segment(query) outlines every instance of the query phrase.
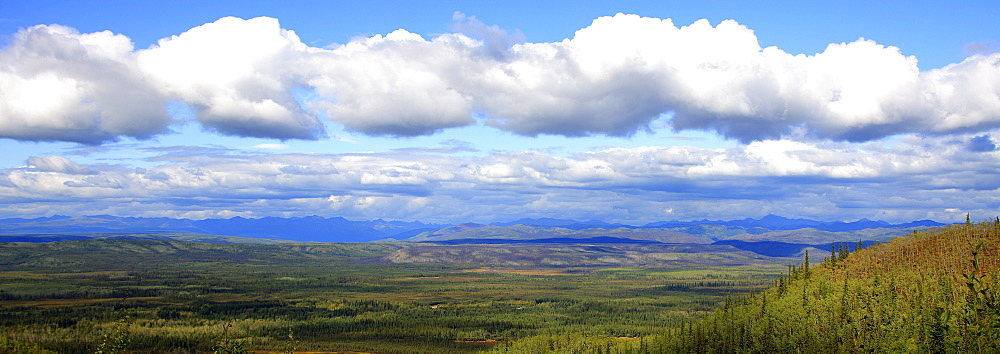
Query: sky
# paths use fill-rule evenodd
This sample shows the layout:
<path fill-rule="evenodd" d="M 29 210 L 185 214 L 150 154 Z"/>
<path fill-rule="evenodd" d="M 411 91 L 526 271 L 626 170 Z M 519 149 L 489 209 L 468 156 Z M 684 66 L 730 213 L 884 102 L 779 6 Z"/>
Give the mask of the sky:
<path fill-rule="evenodd" d="M 508 221 L 523 218 L 594 220 L 640 225 L 657 221 L 758 218 L 769 214 L 826 221 L 872 219 L 899 222 L 927 219 L 948 223 L 1000 215 L 1000 5 L 995 2 L 925 2 L 563 1 L 22 1 L 0 0 L 0 218 L 78 215 L 191 218 L 318 216 L 450 223 Z"/>

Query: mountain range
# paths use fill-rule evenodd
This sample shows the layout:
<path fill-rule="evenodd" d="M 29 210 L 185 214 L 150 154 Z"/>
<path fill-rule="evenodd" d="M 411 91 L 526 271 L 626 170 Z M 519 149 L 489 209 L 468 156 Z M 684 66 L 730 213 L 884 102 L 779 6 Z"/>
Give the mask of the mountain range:
<path fill-rule="evenodd" d="M 365 242 L 397 236 L 414 230 L 433 229 L 443 226 L 414 222 L 386 221 L 380 219 L 368 221 L 353 221 L 338 217 L 330 218 L 315 216 L 288 218 L 268 217 L 255 219 L 238 217 L 226 219 L 206 219 L 200 220 L 160 218 L 119 217 L 113 216 L 100 215 L 75 217 L 57 216 L 29 219 L 18 218 L 0 219 L 0 234 L 56 234 L 84 236 L 94 233 L 145 234 L 188 233 L 285 240 L 305 242 Z"/>
<path fill-rule="evenodd" d="M 507 226 L 518 225 L 559 227 L 571 229 L 604 228 L 616 228 L 620 227 L 633 228 L 680 228 L 707 225 L 742 227 L 747 229 L 758 228 L 770 230 L 792 230 L 810 228 L 822 231 L 838 232 L 845 231 L 855 231 L 876 228 L 893 228 L 932 227 L 946 225 L 932 220 L 921 220 L 900 224 L 893 224 L 883 221 L 870 220 L 866 218 L 851 222 L 829 222 L 804 219 L 792 219 L 770 214 L 759 219 L 745 218 L 747 219 L 725 221 L 719 220 L 677 221 L 665 221 L 655 222 L 636 227 L 622 224 L 611 224 L 600 221 L 593 221 L 581 222 L 577 221 L 547 218 L 537 219 L 522 219 L 510 222 L 492 224 L 498 226 Z"/>
<path fill-rule="evenodd" d="M 680 221 L 662 221 L 639 226 L 607 223 L 602 221 L 582 221 L 549 218 L 537 219 L 525 219 L 489 224 L 470 223 L 453 225 L 430 224 L 414 221 L 409 222 L 384 220 L 354 221 L 338 217 L 329 218 L 316 216 L 285 218 L 271 217 L 192 220 L 188 219 L 99 216 L 55 216 L 30 219 L 18 218 L 0 219 L 0 235 L 25 235 L 56 234 L 86 238 L 90 234 L 200 234 L 308 242 L 367 242 L 379 240 L 423 241 L 427 242 L 463 239 L 486 239 L 533 240 L 553 238 L 581 239 L 599 237 L 610 237 L 671 243 L 710 243 L 722 240 L 767 241 L 802 243 L 813 243 L 890 238 L 912 230 L 945 225 L 934 221 L 923 220 L 900 224 L 864 219 L 852 222 L 828 222 L 803 219 L 791 219 L 771 214 L 760 219 Z"/>

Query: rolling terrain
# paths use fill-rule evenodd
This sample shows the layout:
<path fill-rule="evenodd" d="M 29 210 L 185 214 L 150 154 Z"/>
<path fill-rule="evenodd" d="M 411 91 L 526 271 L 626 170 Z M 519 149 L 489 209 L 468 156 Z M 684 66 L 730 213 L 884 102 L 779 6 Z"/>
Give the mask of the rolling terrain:
<path fill-rule="evenodd" d="M 698 244 L 637 243 L 460 245 L 409 242 L 375 243 L 220 244 L 167 240 L 109 238 L 39 243 L 0 242 L 0 352 L 24 353 L 69 352 L 241 352 L 247 350 L 278 352 L 473 353 L 540 335 L 593 336 L 621 342 L 650 335 L 706 315 L 729 295 L 762 290 L 794 259 L 767 257 L 725 246 Z"/>
<path fill-rule="evenodd" d="M 583 337 L 564 342 L 551 337 L 539 337 L 510 344 L 505 350 L 513 352 L 560 352 L 599 347 L 605 352 L 632 353 L 649 351 L 675 353 L 847 353 L 864 352 L 887 353 L 996 353 L 1000 344 L 1000 218 L 991 221 L 951 226 L 913 233 L 884 243 L 840 247 L 820 260 L 818 256 L 792 267 L 766 291 L 729 298 L 711 315 L 697 322 L 671 328 L 665 333 L 648 337 L 641 343 L 609 343 L 601 338 Z"/>
<path fill-rule="evenodd" d="M 723 245 L 646 243 L 642 244 L 589 244 L 583 239 L 580 243 L 570 244 L 540 244 L 534 243 L 493 245 L 485 244 L 463 245 L 415 245 L 400 249 L 381 259 L 394 263 L 477 266 L 524 267 L 617 267 L 621 266 L 636 267 L 695 266 L 748 266 L 792 262 L 792 259 L 782 260 Z"/>
<path fill-rule="evenodd" d="M 466 353 L 488 351 L 515 353 L 558 352 L 788 352 L 795 348 L 818 352 L 859 351 L 966 352 L 998 346 L 1000 336 L 989 330 L 999 324 L 998 221 L 911 232 L 885 241 L 856 242 L 865 236 L 881 241 L 903 231 L 900 227 L 848 231 L 782 230 L 735 234 L 725 239 L 702 236 L 694 239 L 677 229 L 735 230 L 744 226 L 722 225 L 679 226 L 675 229 L 643 228 L 569 228 L 550 226 L 464 224 L 417 232 L 420 241 L 351 243 L 243 243 L 236 237 L 219 237 L 214 243 L 132 237 L 109 233 L 94 239 L 34 243 L 0 242 L 0 350 L 11 352 L 85 352 L 107 348 L 138 351 L 291 350 L 366 352 Z M 805 241 L 856 240 L 832 244 L 784 243 L 791 236 Z M 213 239 L 211 235 L 162 234 L 146 236 Z"/>
<path fill-rule="evenodd" d="M 887 240 L 909 232 L 944 225 L 931 221 L 919 221 L 896 225 L 879 221 L 861 220 L 854 222 L 823 222 L 801 219 L 789 219 L 770 215 L 759 219 L 720 221 L 705 220 L 681 222 L 673 221 L 634 226 L 593 221 L 584 222 L 555 219 L 523 219 L 505 223 L 440 225 L 417 222 L 386 221 L 382 220 L 354 221 L 341 218 L 308 217 L 292 218 L 269 217 L 257 219 L 242 218 L 193 220 L 185 219 L 96 216 L 67 217 L 59 216 L 31 219 L 0 219 L 0 242 L 18 237 L 17 242 L 45 242 L 66 239 L 106 238 L 115 235 L 142 238 L 161 238 L 178 239 L 182 235 L 212 235 L 245 238 L 203 238 L 198 241 L 213 242 L 254 242 L 253 238 L 306 242 L 435 241 L 458 239 L 507 239 L 526 240 L 552 238 L 578 238 L 613 237 L 669 243 L 710 243 L 722 240 L 767 241 L 808 244 L 869 240 Z"/>
<path fill-rule="evenodd" d="M 79 217 L 55 217 L 32 219 L 0 219 L 0 242 L 46 242 L 93 239 L 147 239 L 187 241 L 225 244 L 244 243 L 344 242 L 410 242 L 449 245 L 507 245 L 503 247 L 478 247 L 481 251 L 457 257 L 441 255 L 432 258 L 442 263 L 457 264 L 466 258 L 475 258 L 475 262 L 498 264 L 501 254 L 487 255 L 503 249 L 516 250 L 524 257 L 532 247 L 525 244 L 616 244 L 622 247 L 629 244 L 652 243 L 683 246 L 690 250 L 702 250 L 708 254 L 739 254 L 732 251 L 748 251 L 763 257 L 802 257 L 805 250 L 829 250 L 836 243 L 885 241 L 939 224 L 927 220 L 897 225 L 867 220 L 848 223 L 836 223 L 784 218 L 771 215 L 763 218 L 726 221 L 659 222 L 640 226 L 632 226 L 594 221 L 583 222 L 555 219 L 523 219 L 505 223 L 489 224 L 468 223 L 445 226 L 415 222 L 351 221 L 341 218 L 308 217 L 304 218 L 220 219 L 193 220 L 158 218 L 122 218 L 107 216 Z M 411 249 L 396 256 L 397 261 L 424 259 L 413 255 Z M 549 260 L 555 263 L 575 264 L 602 262 L 573 259 Z M 441 249 L 426 245 L 420 247 L 431 253 Z M 451 247 L 451 252 L 459 252 L 463 247 Z M 698 245 L 713 245 L 718 247 L 703 247 Z"/>

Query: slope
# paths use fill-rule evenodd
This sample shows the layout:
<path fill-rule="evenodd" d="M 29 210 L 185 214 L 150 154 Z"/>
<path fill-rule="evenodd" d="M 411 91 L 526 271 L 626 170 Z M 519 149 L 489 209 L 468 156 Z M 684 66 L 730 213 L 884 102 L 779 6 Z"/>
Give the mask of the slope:
<path fill-rule="evenodd" d="M 838 244 L 837 250 L 821 262 L 811 263 L 807 253 L 801 266 L 789 266 L 788 274 L 778 279 L 774 286 L 756 295 L 726 299 L 713 314 L 697 322 L 664 328 L 663 334 L 625 340 L 595 336 L 578 336 L 567 341 L 555 336 L 538 336 L 494 348 L 494 352 L 515 353 L 577 352 L 596 353 L 836 353 L 853 352 L 896 353 L 1000 353 L 1000 223 L 999 219 L 978 224 L 954 225 L 916 233 L 864 248 L 859 245 Z"/>
<path fill-rule="evenodd" d="M 660 338 L 660 345 L 674 352 L 992 352 L 1000 349 L 1000 265 L 1000 218 L 993 222 L 947 227 L 931 231 L 919 232 L 878 245 L 852 252 L 845 247 L 816 266 L 805 263 L 777 282 L 776 286 L 758 295 L 727 303 L 712 316 L 696 324 L 674 330 L 671 336 Z"/>

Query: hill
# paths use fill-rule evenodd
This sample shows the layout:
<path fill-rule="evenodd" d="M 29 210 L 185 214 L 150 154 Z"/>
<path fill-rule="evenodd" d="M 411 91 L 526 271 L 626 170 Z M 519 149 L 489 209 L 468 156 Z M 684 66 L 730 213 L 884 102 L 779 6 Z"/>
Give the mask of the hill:
<path fill-rule="evenodd" d="M 434 230 L 427 230 L 405 240 L 411 242 L 430 242 L 442 244 L 484 244 L 555 243 L 617 243 L 622 244 L 651 242 L 673 244 L 703 244 L 724 245 L 770 257 L 800 257 L 805 249 L 829 250 L 834 243 L 887 241 L 906 234 L 913 230 L 900 228 L 883 228 L 848 231 L 825 231 L 813 229 L 805 229 L 770 231 L 756 226 L 751 231 L 745 227 L 707 224 L 669 229 L 619 227 L 615 228 L 569 228 L 550 226 L 532 226 L 521 224 L 503 226 L 468 223 L 450 226 Z M 558 223 L 548 218 L 545 223 L 549 225 Z"/>
<path fill-rule="evenodd" d="M 120 239 L 139 239 L 166 240 L 223 244 L 261 244 L 284 243 L 291 243 L 295 241 L 276 239 L 232 236 L 190 233 L 75 233 L 57 233 L 53 234 L 0 234 L 0 242 L 15 242 L 38 243 L 81 240 Z"/>
<path fill-rule="evenodd" d="M 715 238 L 719 240 L 734 240 L 750 242 L 760 242 L 764 241 L 794 243 L 817 245 L 844 242 L 855 242 L 859 240 L 879 241 L 886 242 L 895 238 L 905 236 L 915 230 L 924 230 L 928 228 L 923 227 L 919 228 L 879 228 L 834 232 L 808 228 L 804 229 L 770 231 L 759 233 L 747 233 Z"/>
<path fill-rule="evenodd" d="M 876 228 L 915 228 L 945 226 L 944 224 L 929 220 L 921 220 L 900 224 L 893 224 L 883 221 L 875 221 L 867 219 L 862 219 L 852 222 L 828 222 L 805 219 L 791 219 L 771 214 L 758 219 L 747 218 L 742 220 L 720 221 L 706 220 L 682 222 L 675 221 L 650 223 L 643 227 L 650 228 L 678 228 L 705 225 L 711 225 L 751 229 L 782 230 L 812 229 L 831 232 L 854 231 Z"/>
<path fill-rule="evenodd" d="M 587 240 L 569 239 L 544 243 L 526 242 L 490 244 L 372 243 L 284 243 L 262 244 L 219 244 L 171 240 L 127 238 L 106 238 L 44 243 L 0 243 L 0 267 L 7 270 L 38 269 L 113 270 L 132 269 L 136 264 L 153 265 L 201 264 L 206 262 L 218 264 L 243 265 L 262 264 L 266 265 L 313 264 L 317 265 L 332 261 L 350 260 L 367 264 L 404 264 L 483 267 L 517 267 L 668 266 L 723 266 L 779 264 L 795 261 L 795 259 L 767 256 L 726 245 L 684 244 L 668 244 L 653 242 L 622 242 L 618 240 Z"/>
<path fill-rule="evenodd" d="M 130 270 L 140 266 L 154 268 L 161 265 L 187 265 L 193 267 L 203 264 L 225 264 L 241 266 L 257 265 L 304 264 L 317 264 L 348 259 L 358 261 L 378 258 L 404 247 L 404 245 L 381 243 L 264 244 L 218 244 L 169 240 L 139 239 L 120 239 L 108 238 L 45 243 L 0 243 L 0 268 L 5 270 L 50 269 L 80 271 L 97 271 Z"/>
<path fill-rule="evenodd" d="M 713 241 L 707 237 L 669 230 L 653 229 L 621 228 L 607 229 L 603 228 L 573 229 L 557 227 L 538 227 L 519 224 L 508 226 L 502 226 L 471 224 L 462 224 L 422 233 L 406 240 L 416 242 L 438 242 L 463 239 L 498 240 L 535 240 L 561 238 L 580 239 L 589 239 L 597 237 L 611 237 L 625 239 L 673 243 L 709 244 Z"/>
<path fill-rule="evenodd" d="M 861 220 L 847 223 L 791 219 L 770 215 L 762 218 L 727 221 L 667 221 L 638 226 L 615 224 L 594 220 L 584 222 L 558 219 L 522 219 L 506 223 L 441 225 L 424 223 L 380 220 L 359 221 L 315 216 L 287 218 L 270 217 L 191 220 L 187 219 L 99 216 L 56 216 L 30 219 L 18 218 L 0 219 L 0 241 L 41 242 L 69 239 L 103 238 L 107 235 L 133 235 L 137 237 L 177 239 L 178 235 L 206 235 L 229 236 L 236 238 L 201 237 L 201 241 L 222 243 L 243 242 L 257 243 L 254 239 L 282 240 L 300 242 L 367 242 L 383 240 L 438 241 L 457 239 L 506 239 L 525 240 L 555 238 L 580 238 L 611 237 L 671 243 L 708 243 L 721 240 L 770 241 L 816 245 L 825 243 L 858 240 L 887 240 L 913 230 L 942 225 L 931 221 L 920 221 L 895 225 L 880 221 Z"/>
<path fill-rule="evenodd" d="M 588 244 L 582 240 L 572 244 L 509 243 L 503 244 L 462 244 L 452 245 L 430 244 L 412 244 L 381 258 L 384 262 L 410 264 L 488 267 L 571 267 L 620 266 L 624 267 L 713 266 L 757 266 L 791 260 L 765 256 L 724 245 L 642 243 Z"/>
<path fill-rule="evenodd" d="M 789 266 L 789 272 L 775 281 L 775 285 L 757 294 L 727 298 L 712 315 L 695 322 L 667 328 L 664 334 L 648 336 L 634 341 L 608 343 L 608 339 L 595 336 L 579 336 L 569 340 L 541 336 L 496 348 L 498 352 L 571 352 L 637 353 L 652 352 L 681 353 L 848 353 L 863 352 L 886 353 L 991 353 L 1000 351 L 1000 242 L 1000 223 L 999 219 L 977 224 L 970 223 L 911 233 L 887 243 L 861 244 L 840 244 L 820 263 L 815 253 L 805 254 L 805 261 L 800 266 Z"/>
<path fill-rule="evenodd" d="M 863 249 L 842 249 L 818 264 L 805 263 L 777 282 L 776 286 L 758 295 L 728 302 L 712 316 L 696 324 L 674 331 L 673 336 L 663 338 L 663 343 L 673 352 L 993 352 L 1000 348 L 1000 269 L 1000 218 L 993 222 L 947 227 L 913 234 Z"/>

